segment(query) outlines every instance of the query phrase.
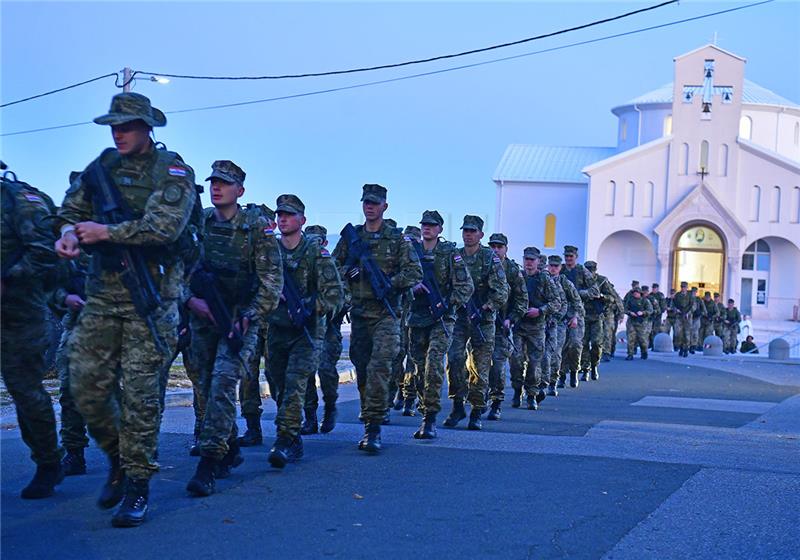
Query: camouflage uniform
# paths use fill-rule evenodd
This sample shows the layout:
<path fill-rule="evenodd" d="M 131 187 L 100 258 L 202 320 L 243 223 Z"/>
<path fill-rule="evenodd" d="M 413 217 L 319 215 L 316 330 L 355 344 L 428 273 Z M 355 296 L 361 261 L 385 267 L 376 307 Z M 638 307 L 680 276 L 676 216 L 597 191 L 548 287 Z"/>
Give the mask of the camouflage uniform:
<path fill-rule="evenodd" d="M 492 402 L 503 402 L 506 374 L 505 369 L 512 352 L 512 346 L 508 336 L 513 336 L 513 326 L 518 324 L 527 309 L 528 301 L 526 283 L 520 266 L 512 259 L 507 257 L 501 261 L 509 288 L 509 294 L 507 302 L 498 313 L 495 329 L 495 337 L 491 368 L 489 374 L 489 397 Z M 506 236 L 502 234 L 493 234 L 490 239 L 490 243 L 502 243 L 507 246 Z M 512 327 L 510 332 L 505 331 L 503 326 L 504 320 L 510 320 Z"/>
<path fill-rule="evenodd" d="M 584 326 L 584 309 L 582 300 L 577 290 L 570 280 L 561 273 L 552 278 L 560 287 L 564 295 L 565 306 L 562 310 L 563 318 L 558 322 L 556 342 L 557 355 L 551 361 L 551 371 L 550 376 L 551 384 L 555 382 L 563 386 L 559 381 L 565 379 L 565 372 L 563 366 L 564 355 L 569 351 L 567 345 L 572 344 L 574 348 L 573 352 L 579 352 L 582 342 Z M 560 265 L 562 260 L 558 254 L 548 257 L 549 264 Z M 576 328 L 570 328 L 571 321 L 576 318 Z"/>
<path fill-rule="evenodd" d="M 317 409 L 319 402 L 316 387 L 316 378 L 318 374 L 320 387 L 326 407 L 335 406 L 338 398 L 339 375 L 337 365 L 343 349 L 341 329 L 345 314 L 342 310 L 335 314 L 329 313 L 324 322 L 325 327 L 319 354 L 319 363 L 316 375 L 310 375 L 308 380 L 304 408 L 308 417 L 308 411 Z"/>
<path fill-rule="evenodd" d="M 737 344 L 737 335 L 740 329 L 739 324 L 741 321 L 741 315 L 738 309 L 732 305 L 728 306 L 722 316 L 723 328 L 723 351 L 726 353 L 735 353 Z M 732 304 L 732 301 L 728 303 Z"/>
<path fill-rule="evenodd" d="M 525 271 L 524 275 L 528 300 L 526 309 L 537 308 L 541 314 L 534 318 L 524 315 L 514 329 L 514 339 L 516 350 L 511 361 L 511 384 L 517 393 L 523 386 L 529 399 L 535 396 L 538 392 L 549 384 L 549 371 L 545 376 L 542 369 L 545 349 L 547 315 L 559 314 L 561 307 L 561 301 L 552 279 L 548 273 L 539 271 L 529 274 Z M 539 250 L 534 247 L 527 247 L 524 252 L 525 258 L 541 258 Z"/>
<path fill-rule="evenodd" d="M 571 374 L 576 373 L 580 368 L 585 372 L 584 366 L 596 365 L 599 360 L 599 352 L 602 341 L 599 337 L 602 333 L 600 325 L 600 314 L 602 304 L 600 291 L 597 287 L 594 276 L 584 267 L 578 263 L 570 270 L 565 264 L 562 268 L 561 274 L 571 281 L 577 290 L 583 302 L 585 311 L 583 337 L 581 348 L 578 352 L 568 343 L 569 353 L 565 347 L 564 360 L 564 365 Z M 565 254 L 569 253 L 577 255 L 577 249 L 573 246 L 565 246 Z M 593 354 L 589 356 L 590 344 Z"/>
<path fill-rule="evenodd" d="M 382 272 L 390 277 L 394 295 L 387 300 L 395 313 L 394 318 L 373 292 L 366 272 L 362 270 L 357 261 L 348 263 L 349 245 L 344 238 L 340 239 L 333 253 L 343 279 L 348 279 L 351 296 L 351 317 L 350 358 L 355 367 L 361 400 L 362 417 L 366 424 L 379 428 L 385 414 L 392 363 L 399 350 L 400 339 L 399 308 L 399 294 L 417 284 L 423 278 L 419 262 L 409 242 L 405 240 L 400 230 L 389 226 L 384 221 L 377 232 L 369 232 L 361 225 L 356 227 L 356 234 L 370 249 L 373 261 Z M 379 185 L 365 185 L 362 200 L 374 202 L 385 201 L 386 189 Z"/>
<path fill-rule="evenodd" d="M 482 413 L 486 405 L 486 393 L 495 337 L 495 323 L 497 310 L 502 309 L 508 297 L 509 286 L 500 260 L 489 247 L 478 245 L 476 253 L 468 255 L 465 248 L 459 248 L 457 258 L 463 260 L 473 281 L 474 291 L 472 296 L 479 308 L 485 304 L 489 306 L 489 310 L 480 310 L 480 324 L 476 327 L 470 319 L 466 308 L 460 308 L 457 312 L 453 333 L 452 342 L 447 354 L 448 397 L 454 401 L 454 407 L 468 399 L 474 413 Z M 465 216 L 464 227 L 482 230 L 483 220 L 476 216 Z"/>
<path fill-rule="evenodd" d="M 701 300 L 706 312 L 705 315 L 701 319 L 701 324 L 699 342 L 703 345 L 706 338 L 714 334 L 714 327 L 716 320 L 717 322 L 718 310 L 716 304 L 710 297 L 710 293 L 706 292 L 709 297 L 705 297 Z"/>
<path fill-rule="evenodd" d="M 651 297 L 655 299 L 655 301 L 651 300 L 654 309 L 654 313 L 651 317 L 651 328 L 649 340 L 649 348 L 653 349 L 655 335 L 662 332 L 662 318 L 666 310 L 667 312 L 667 303 L 665 295 L 661 291 L 655 292 L 659 285 L 653 284 L 651 291 Z"/>
<path fill-rule="evenodd" d="M 641 349 L 643 359 L 647 359 L 649 325 L 650 319 L 653 312 L 653 307 L 651 302 L 648 298 L 642 297 L 631 297 L 625 305 L 625 310 L 627 317 L 626 325 L 627 345 L 627 359 L 632 359 L 637 347 Z M 637 314 L 641 312 L 641 317 Z"/>
<path fill-rule="evenodd" d="M 606 302 L 606 309 L 604 315 L 604 337 L 603 350 L 607 358 L 612 357 L 615 352 L 617 340 L 617 332 L 618 326 L 624 314 L 624 306 L 622 298 L 611 283 L 609 282 L 611 294 L 611 300 Z"/>
<path fill-rule="evenodd" d="M 602 345 L 605 338 L 605 331 L 604 333 L 606 301 L 614 296 L 609 296 L 609 283 L 606 278 L 604 283 L 590 268 L 586 267 L 594 278 L 596 288 L 601 292 L 599 296 L 590 297 L 584 300 L 584 305 L 586 312 L 586 325 L 581 356 L 581 369 L 584 373 L 584 378 L 588 379 L 590 370 L 594 379 L 597 375 L 597 367 L 603 350 Z M 596 269 L 596 264 L 592 268 Z"/>
<path fill-rule="evenodd" d="M 3 381 L 13 400 L 23 441 L 31 450 L 31 457 L 38 466 L 56 471 L 63 451 L 58 447 L 55 415 L 50 397 L 42 385 L 42 379 L 45 372 L 44 354 L 47 344 L 45 325 L 46 309 L 46 278 L 54 275 L 57 259 L 53 246 L 55 240 L 47 219 L 54 209 L 52 202 L 45 194 L 27 184 L 3 178 L 2 183 L 2 219 L 0 241 L 2 245 L 2 322 L 0 356 Z"/>
<path fill-rule="evenodd" d="M 552 311 L 548 313 L 545 319 L 546 323 L 545 336 L 545 350 L 542 365 L 543 383 L 554 389 L 558 379 L 558 368 L 560 367 L 561 355 L 561 346 L 559 346 L 559 334 L 558 336 L 559 325 L 564 322 L 564 319 L 568 310 L 568 303 L 566 294 L 560 282 L 550 275 L 559 301 L 559 308 L 557 312 Z"/>
<path fill-rule="evenodd" d="M 715 335 L 722 339 L 724 332 L 723 318 L 726 310 L 726 306 L 722 303 L 720 295 L 718 293 L 714 293 L 714 298 L 716 309 L 716 315 L 714 323 L 714 327 Z"/>
<path fill-rule="evenodd" d="M 675 310 L 674 337 L 674 344 L 679 347 L 682 355 L 687 355 L 691 340 L 692 316 L 695 304 L 695 297 L 688 292 L 681 291 L 675 294 L 672 299 L 672 304 Z M 682 283 L 683 288 L 686 283 Z"/>
<path fill-rule="evenodd" d="M 692 316 L 690 349 L 693 354 L 695 350 L 702 350 L 702 341 L 700 338 L 701 323 L 706 316 L 706 308 L 703 302 L 702 298 L 698 297 L 693 291 L 694 305 Z"/>
<path fill-rule="evenodd" d="M 411 360 L 408 356 L 408 346 L 409 342 L 408 333 L 408 326 L 407 322 L 413 294 L 409 290 L 401 295 L 400 332 L 400 341 L 398 353 L 395 357 L 392 364 L 392 371 L 387 393 L 388 394 L 387 411 L 395 402 L 395 396 L 398 404 L 405 400 L 404 391 L 406 375 L 411 369 Z M 406 239 L 410 242 L 410 238 L 406 235 Z M 412 390 L 411 395 L 416 393 Z"/>

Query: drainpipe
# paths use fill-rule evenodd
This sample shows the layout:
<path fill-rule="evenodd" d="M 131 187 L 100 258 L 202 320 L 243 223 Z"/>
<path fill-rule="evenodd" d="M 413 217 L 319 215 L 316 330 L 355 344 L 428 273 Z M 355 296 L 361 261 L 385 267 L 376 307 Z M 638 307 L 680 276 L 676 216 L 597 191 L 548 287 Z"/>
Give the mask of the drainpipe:
<path fill-rule="evenodd" d="M 637 121 L 637 146 L 641 145 L 641 110 L 639 109 L 637 104 L 634 104 L 634 109 L 637 113 L 638 114 Z"/>

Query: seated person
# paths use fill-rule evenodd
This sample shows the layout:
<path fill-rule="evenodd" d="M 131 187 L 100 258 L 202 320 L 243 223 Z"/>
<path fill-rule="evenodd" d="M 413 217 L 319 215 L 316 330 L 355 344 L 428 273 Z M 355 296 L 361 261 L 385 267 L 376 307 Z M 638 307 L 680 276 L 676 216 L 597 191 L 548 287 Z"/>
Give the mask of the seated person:
<path fill-rule="evenodd" d="M 748 335 L 745 341 L 741 343 L 740 349 L 740 353 L 744 353 L 757 354 L 759 353 L 757 348 L 753 340 L 753 335 Z"/>

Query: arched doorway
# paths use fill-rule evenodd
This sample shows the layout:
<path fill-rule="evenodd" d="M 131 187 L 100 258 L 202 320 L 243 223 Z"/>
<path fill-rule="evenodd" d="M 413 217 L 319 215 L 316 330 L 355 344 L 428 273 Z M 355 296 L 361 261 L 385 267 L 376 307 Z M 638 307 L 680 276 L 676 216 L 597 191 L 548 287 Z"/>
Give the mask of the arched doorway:
<path fill-rule="evenodd" d="M 673 288 L 680 290 L 680 282 L 685 281 L 692 287 L 697 287 L 700 295 L 706 291 L 723 293 L 725 261 L 725 247 L 722 236 L 717 230 L 706 224 L 695 224 L 684 228 L 678 236 L 675 242 L 673 252 Z"/>
<path fill-rule="evenodd" d="M 631 230 L 624 230 L 615 232 L 602 241 L 598 250 L 597 257 L 599 273 L 608 277 L 615 287 L 624 294 L 632 279 L 648 285 L 658 280 L 658 266 L 654 247 L 652 241 L 642 234 Z"/>

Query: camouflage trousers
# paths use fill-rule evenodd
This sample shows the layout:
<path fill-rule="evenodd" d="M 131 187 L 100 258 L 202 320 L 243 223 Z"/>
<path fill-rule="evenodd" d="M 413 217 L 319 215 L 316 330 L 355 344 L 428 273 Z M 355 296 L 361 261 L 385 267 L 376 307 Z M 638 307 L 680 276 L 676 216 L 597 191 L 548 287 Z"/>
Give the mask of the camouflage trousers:
<path fill-rule="evenodd" d="M 555 353 L 550 362 L 550 377 L 551 383 L 557 382 L 562 374 L 563 352 L 568 328 L 565 320 L 559 320 L 556 325 L 556 330 Z"/>
<path fill-rule="evenodd" d="M 724 326 L 722 321 L 715 321 L 714 324 L 714 334 L 722 339 L 724 334 Z"/>
<path fill-rule="evenodd" d="M 312 371 L 307 383 L 304 408 L 308 411 L 317 410 L 319 401 L 316 384 L 316 377 L 319 376 L 319 383 L 325 405 L 334 407 L 338 399 L 339 375 L 337 365 L 343 349 L 341 329 L 341 320 L 327 322 L 324 338 L 321 343 L 319 358 L 319 364 L 316 374 Z"/>
<path fill-rule="evenodd" d="M 526 319 L 519 323 L 514 330 L 514 339 L 516 350 L 511 356 L 510 365 L 511 386 L 516 390 L 524 388 L 527 395 L 535 395 L 540 388 L 546 385 L 548 381 L 543 374 L 543 360 L 545 351 L 546 325 L 544 318 L 539 318 L 534 321 Z"/>
<path fill-rule="evenodd" d="M 617 328 L 617 324 L 616 317 L 613 311 L 607 310 L 603 316 L 604 326 L 604 331 L 603 352 L 613 356 L 615 352 L 617 340 L 616 338 Z"/>
<path fill-rule="evenodd" d="M 70 389 L 88 426 L 89 432 L 108 456 L 119 455 L 122 468 L 130 478 L 147 480 L 159 469 L 154 457 L 157 446 L 161 412 L 160 401 L 160 374 L 168 357 L 158 351 L 151 333 L 130 303 L 112 303 L 89 296 L 69 341 Z M 177 303 L 168 299 L 154 314 L 154 322 L 171 355 L 176 346 L 179 317 Z M 117 398 L 121 382 L 121 397 Z"/>
<path fill-rule="evenodd" d="M 201 388 L 206 404 L 206 411 L 199 437 L 199 444 L 201 455 L 220 460 L 229 450 L 229 441 L 237 437 L 236 412 L 237 382 L 246 375 L 245 366 L 251 363 L 256 352 L 256 347 L 260 329 L 260 325 L 251 323 L 247 331 L 243 336 L 243 345 L 240 352 L 241 360 L 236 357 L 228 346 L 225 339 L 211 322 L 203 318 L 193 316 L 191 320 L 192 338 L 190 349 L 191 357 L 199 372 Z"/>
<path fill-rule="evenodd" d="M 739 333 L 738 324 L 733 326 L 725 326 L 723 330 L 723 351 L 728 352 L 735 353 L 737 345 L 738 342 L 737 337 L 738 331 Z"/>
<path fill-rule="evenodd" d="M 588 371 L 598 365 L 600 356 L 602 352 L 603 336 L 602 327 L 603 321 L 598 317 L 594 316 L 586 319 L 580 361 L 581 371 Z"/>
<path fill-rule="evenodd" d="M 691 325 L 691 335 L 689 344 L 693 347 L 701 346 L 702 342 L 700 338 L 701 321 L 701 317 L 692 318 Z"/>
<path fill-rule="evenodd" d="M 585 329 L 585 323 L 583 317 L 578 317 L 578 323 L 576 328 L 570 328 L 568 324 L 565 327 L 565 338 L 562 349 L 562 360 L 560 374 L 561 379 L 565 378 L 567 372 L 576 372 L 579 370 Z"/>
<path fill-rule="evenodd" d="M 474 327 L 471 321 L 464 317 L 458 317 L 454 325 L 451 345 L 447 354 L 448 398 L 467 400 L 474 409 L 483 411 L 486 406 L 486 394 L 495 336 L 495 319 L 481 322 L 479 328 Z"/>
<path fill-rule="evenodd" d="M 201 385 L 200 376 L 198 369 L 192 360 L 191 352 L 189 348 L 184 348 L 179 353 L 181 356 L 183 365 L 187 375 L 192 384 L 193 397 L 192 405 L 195 419 L 193 432 L 195 437 L 199 437 L 200 432 L 205 414 L 206 404 Z M 160 373 L 160 403 L 162 414 L 165 408 L 165 400 L 170 371 L 175 359 L 173 359 L 164 365 Z M 177 355 L 173 356 L 176 360 Z"/>
<path fill-rule="evenodd" d="M 703 318 L 701 320 L 699 344 L 704 344 L 705 339 L 709 336 L 714 335 L 714 321 Z"/>
<path fill-rule="evenodd" d="M 392 368 L 392 372 L 389 383 L 387 409 L 392 407 L 393 401 L 398 391 L 403 395 L 406 374 L 411 368 L 411 360 L 408 354 L 408 328 L 401 324 L 400 331 L 400 342 L 398 354 L 393 361 Z"/>
<path fill-rule="evenodd" d="M 305 402 L 306 390 L 309 377 L 319 368 L 319 349 L 322 344 L 321 338 L 313 338 L 311 343 L 303 330 L 290 326 L 278 326 L 272 325 L 267 339 L 268 351 L 270 357 L 271 377 L 276 390 L 276 401 L 278 409 L 275 421 L 277 429 L 277 435 L 293 439 L 299 435 L 302 422 L 302 414 Z"/>
<path fill-rule="evenodd" d="M 437 414 L 441 409 L 441 392 L 445 373 L 444 361 L 452 339 L 454 324 L 453 320 L 444 320 L 444 327 L 441 322 L 437 322 L 432 325 L 424 327 L 414 327 L 410 329 L 410 354 L 415 370 L 415 387 L 419 387 L 418 396 L 420 403 L 420 411 L 423 415 L 428 414 Z"/>
<path fill-rule="evenodd" d="M 239 389 L 239 399 L 242 416 L 260 418 L 263 412 L 262 407 L 260 384 L 262 356 L 265 364 L 264 374 L 269 386 L 270 395 L 275 398 L 276 391 L 272 382 L 269 367 L 269 357 L 266 348 L 266 339 L 269 327 L 268 325 L 261 325 L 254 350 L 250 359 L 247 363 L 249 375 L 245 376 L 240 380 Z"/>
<path fill-rule="evenodd" d="M 560 366 L 561 356 L 561 348 L 558 341 L 558 326 L 563 320 L 552 318 L 547 319 L 545 331 L 545 345 L 544 354 L 542 362 L 542 368 L 543 384 L 555 384 L 558 380 L 558 370 Z"/>
<path fill-rule="evenodd" d="M 643 355 L 647 353 L 648 343 L 648 319 L 638 320 L 633 320 L 630 316 L 626 322 L 627 354 L 632 357 L 636 352 L 636 349 L 639 348 Z"/>
<path fill-rule="evenodd" d="M 10 305 L 4 299 L 1 316 L 2 328 L 0 332 L 0 368 L 5 386 L 13 400 L 23 441 L 30 448 L 32 460 L 38 465 L 49 465 L 60 462 L 63 452 L 58 445 L 55 416 L 50 396 L 41 384 L 45 371 L 44 355 L 47 345 L 44 309 L 35 309 L 28 305 Z"/>
<path fill-rule="evenodd" d="M 658 317 L 654 317 L 649 320 L 649 337 L 648 335 L 649 342 L 648 347 L 653 349 L 654 339 L 657 334 L 661 332 L 661 320 L 660 315 Z"/>
<path fill-rule="evenodd" d="M 493 402 L 503 402 L 506 377 L 506 367 L 512 354 L 512 346 L 511 341 L 501 325 L 495 324 L 495 335 L 494 348 L 492 356 L 492 362 L 488 378 L 489 394 L 489 399 Z"/>
<path fill-rule="evenodd" d="M 367 423 L 380 423 L 385 415 L 388 398 L 388 389 L 393 361 L 397 355 L 400 342 L 400 321 L 385 313 L 379 317 L 371 318 L 352 315 L 349 357 L 356 370 L 357 380 L 360 396 L 361 412 L 363 420 Z"/>
<path fill-rule="evenodd" d="M 692 319 L 682 314 L 675 317 L 673 341 L 675 345 L 682 349 L 688 349 L 691 342 Z"/>
<path fill-rule="evenodd" d="M 60 390 L 59 401 L 61 408 L 61 427 L 59 432 L 62 444 L 67 450 L 87 448 L 89 442 L 86 427 L 86 423 L 78 408 L 70 388 L 68 349 L 68 342 L 77 320 L 77 315 L 69 310 L 62 320 L 63 331 L 56 353 L 55 364 L 60 383 Z"/>

